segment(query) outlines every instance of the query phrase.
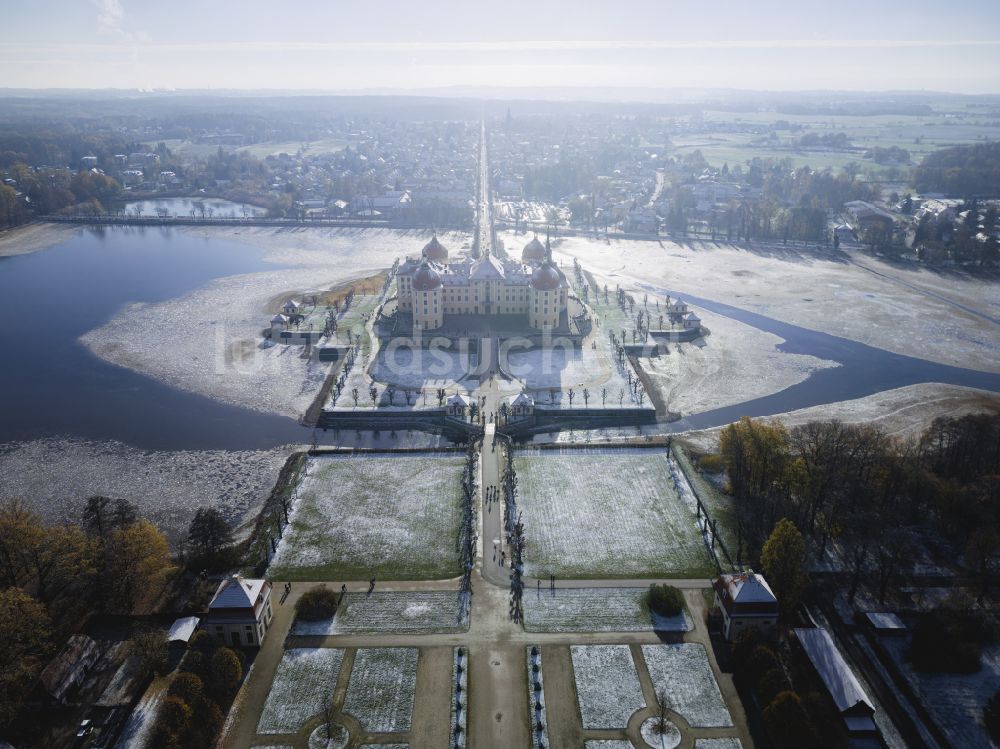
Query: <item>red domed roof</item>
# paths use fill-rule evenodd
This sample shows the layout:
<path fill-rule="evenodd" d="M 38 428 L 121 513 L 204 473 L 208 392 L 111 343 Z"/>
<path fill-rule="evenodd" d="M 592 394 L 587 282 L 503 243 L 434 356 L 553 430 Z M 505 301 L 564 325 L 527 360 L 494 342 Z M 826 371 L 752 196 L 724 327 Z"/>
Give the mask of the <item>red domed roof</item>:
<path fill-rule="evenodd" d="M 527 263 L 538 263 L 544 260 L 546 255 L 545 248 L 536 236 L 528 243 L 524 247 L 522 251 L 522 262 Z"/>
<path fill-rule="evenodd" d="M 561 271 L 550 261 L 547 261 L 538 268 L 532 275 L 531 284 L 534 289 L 544 291 L 557 289 L 564 283 L 565 278 Z"/>
<path fill-rule="evenodd" d="M 417 291 L 428 291 L 436 289 L 442 285 L 442 281 L 440 276 L 425 260 L 420 266 L 414 274 L 412 282 L 412 288 Z"/>
<path fill-rule="evenodd" d="M 435 262 L 445 262 L 448 258 L 448 251 L 439 241 L 435 234 L 430 241 L 424 247 L 422 251 L 422 255 L 429 260 Z"/>

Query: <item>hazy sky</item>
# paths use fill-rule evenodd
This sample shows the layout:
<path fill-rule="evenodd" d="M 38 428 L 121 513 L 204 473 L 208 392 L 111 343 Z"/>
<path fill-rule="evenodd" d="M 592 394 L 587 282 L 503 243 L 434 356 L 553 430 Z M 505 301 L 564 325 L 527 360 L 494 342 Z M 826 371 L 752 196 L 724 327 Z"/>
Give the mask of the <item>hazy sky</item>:
<path fill-rule="evenodd" d="M 754 89 L 921 89 L 1000 94 L 1000 0 L 905 1 L 839 0 L 833 2 L 758 0 L 625 0 L 529 1 L 351 0 L 244 0 L 224 3 L 201 0 L 8 0 L 3 10 L 0 86 L 92 88 L 306 88 L 310 89 L 419 88 L 460 85 L 533 86 L 724 87 Z"/>

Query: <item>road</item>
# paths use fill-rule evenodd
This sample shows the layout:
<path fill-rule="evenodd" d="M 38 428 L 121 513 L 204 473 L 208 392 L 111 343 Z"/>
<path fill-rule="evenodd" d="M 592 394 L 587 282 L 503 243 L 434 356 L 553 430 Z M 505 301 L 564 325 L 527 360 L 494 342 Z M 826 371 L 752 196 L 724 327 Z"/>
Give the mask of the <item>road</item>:
<path fill-rule="evenodd" d="M 475 238 L 473 246 L 476 252 L 480 256 L 497 253 L 490 182 L 486 127 L 484 119 L 481 124 L 481 130 L 479 152 L 479 167 Z"/>

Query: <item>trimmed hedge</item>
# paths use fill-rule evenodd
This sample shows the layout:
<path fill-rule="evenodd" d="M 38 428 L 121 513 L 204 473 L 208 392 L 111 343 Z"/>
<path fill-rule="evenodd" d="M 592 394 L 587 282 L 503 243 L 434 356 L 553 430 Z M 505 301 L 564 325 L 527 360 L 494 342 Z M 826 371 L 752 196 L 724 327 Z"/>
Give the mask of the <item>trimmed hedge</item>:
<path fill-rule="evenodd" d="M 338 594 L 331 589 L 321 586 L 317 586 L 304 593 L 295 604 L 297 616 L 301 619 L 307 621 L 319 621 L 333 617 L 337 610 L 338 600 Z"/>
<path fill-rule="evenodd" d="M 664 584 L 652 584 L 648 590 L 647 599 L 650 610 L 664 617 L 673 617 L 682 613 L 685 606 L 683 593 L 675 587 Z"/>

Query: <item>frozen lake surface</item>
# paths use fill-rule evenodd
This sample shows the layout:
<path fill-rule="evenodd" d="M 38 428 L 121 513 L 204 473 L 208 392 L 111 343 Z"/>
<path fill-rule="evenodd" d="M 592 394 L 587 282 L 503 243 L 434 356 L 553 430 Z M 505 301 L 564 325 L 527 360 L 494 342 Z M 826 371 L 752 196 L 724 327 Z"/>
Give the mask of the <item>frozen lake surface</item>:
<path fill-rule="evenodd" d="M 240 388 L 211 375 L 212 342 L 193 346 L 199 323 L 197 302 L 213 298 L 228 310 L 233 299 L 222 292 L 248 278 L 275 277 L 301 283 L 299 276 L 331 265 L 361 270 L 418 249 L 425 238 L 407 233 L 303 230 L 293 232 L 273 230 L 199 232 L 164 229 L 121 227 L 79 232 L 49 248 L 30 254 L 0 258 L 0 313 L 17 334 L 9 339 L 0 363 L 0 390 L 3 394 L 4 419 L 0 420 L 0 443 L 62 437 L 90 440 L 114 440 L 150 450 L 263 450 L 309 440 L 309 434 L 288 415 L 306 401 L 279 388 L 264 389 L 256 411 L 243 405 Z M 764 416 L 856 398 L 920 382 L 940 382 L 1000 392 L 1000 374 L 948 366 L 778 319 L 779 305 L 772 304 L 766 315 L 717 300 L 729 299 L 729 289 L 705 289 L 707 297 L 689 294 L 683 277 L 661 286 L 640 262 L 633 272 L 641 272 L 650 293 L 682 295 L 701 308 L 781 338 L 777 351 L 808 356 L 838 365 L 813 371 L 803 380 L 763 397 L 736 387 L 729 406 L 694 413 L 668 427 L 671 431 L 718 426 L 743 415 Z M 93 354 L 79 339 L 100 329 L 105 350 L 121 338 L 121 367 Z M 980 319 L 984 345 L 967 347 L 969 364 L 975 366 L 995 337 L 996 323 Z M 132 324 L 122 324 L 122 312 L 126 310 L 164 311 L 163 320 L 136 316 Z M 263 281 L 245 292 L 256 299 L 271 288 Z M 257 319 L 243 305 L 238 311 L 241 321 Z M 763 273 L 774 260 L 755 258 Z M 326 438 L 357 442 L 352 434 Z M 923 349 L 929 358 L 937 352 L 932 343 Z M 193 318 L 165 314 L 183 309 Z M 228 321 L 227 313 L 204 314 Z M 892 331 L 879 344 L 891 346 Z"/>

